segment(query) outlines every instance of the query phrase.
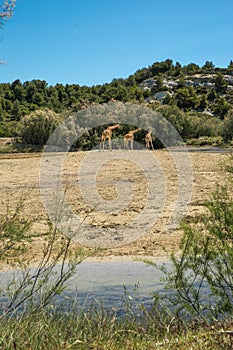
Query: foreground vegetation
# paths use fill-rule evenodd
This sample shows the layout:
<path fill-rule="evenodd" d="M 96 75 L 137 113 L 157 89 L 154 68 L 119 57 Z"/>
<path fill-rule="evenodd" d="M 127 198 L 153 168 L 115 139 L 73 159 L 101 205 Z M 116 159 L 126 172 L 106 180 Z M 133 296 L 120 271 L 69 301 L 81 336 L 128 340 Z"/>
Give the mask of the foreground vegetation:
<path fill-rule="evenodd" d="M 184 235 L 181 245 L 182 252 L 180 257 L 172 256 L 173 268 L 165 273 L 166 294 L 155 294 L 152 307 L 147 310 L 142 303 L 135 312 L 133 296 L 128 294 L 122 297 L 126 312 L 121 318 L 114 309 L 107 309 L 94 305 L 84 309 L 78 308 L 76 303 L 71 301 L 66 307 L 65 312 L 61 301 L 59 310 L 53 299 L 63 291 L 76 266 L 86 257 L 81 251 L 69 254 L 70 240 L 59 241 L 56 229 L 49 227 L 43 256 L 32 277 L 26 273 L 16 289 L 14 280 L 7 291 L 1 290 L 1 297 L 9 297 L 9 304 L 1 306 L 0 321 L 0 349 L 120 349 L 217 349 L 232 349 L 233 341 L 233 253 L 233 218 L 232 175 L 233 171 L 232 156 L 226 167 L 226 185 L 217 189 L 206 205 L 206 213 L 201 215 L 193 222 L 184 222 Z M 29 222 L 20 216 L 21 202 L 15 212 L 2 217 L 0 229 L 1 239 L 1 260 L 8 259 L 9 263 L 16 263 L 15 256 L 18 256 L 18 263 L 23 268 L 27 267 L 24 253 L 27 240 L 33 241 L 34 237 L 28 235 Z M 53 266 L 60 261 L 62 267 L 54 279 Z M 70 265 L 65 269 L 66 259 L 70 259 Z"/>
<path fill-rule="evenodd" d="M 227 321 L 215 323 L 210 325 L 193 322 L 188 325 L 174 317 L 166 315 L 162 315 L 159 311 L 149 314 L 144 314 L 139 321 L 136 317 L 127 317 L 120 319 L 116 319 L 115 315 L 106 311 L 97 311 L 93 310 L 79 315 L 71 312 L 64 314 L 43 311 L 37 314 L 24 316 L 19 319 L 2 319 L 0 323 L 0 348 L 3 350 L 20 349 L 18 350 L 37 349 L 41 349 L 56 350 L 61 349 L 100 350 L 129 350 L 138 349 L 143 350 L 162 349 L 171 350 L 175 349 L 212 350 L 231 350 L 233 342 L 233 321 Z"/>

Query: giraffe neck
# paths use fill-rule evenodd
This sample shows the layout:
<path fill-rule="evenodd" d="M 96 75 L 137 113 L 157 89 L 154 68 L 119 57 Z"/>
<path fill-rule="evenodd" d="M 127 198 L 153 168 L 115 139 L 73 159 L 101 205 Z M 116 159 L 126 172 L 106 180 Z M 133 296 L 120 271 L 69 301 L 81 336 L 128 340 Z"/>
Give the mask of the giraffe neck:
<path fill-rule="evenodd" d="M 132 133 L 133 134 L 139 131 L 141 129 L 137 129 L 130 132 Z"/>
<path fill-rule="evenodd" d="M 116 125 L 108 127 L 109 130 L 113 130 L 119 127 L 119 125 Z"/>

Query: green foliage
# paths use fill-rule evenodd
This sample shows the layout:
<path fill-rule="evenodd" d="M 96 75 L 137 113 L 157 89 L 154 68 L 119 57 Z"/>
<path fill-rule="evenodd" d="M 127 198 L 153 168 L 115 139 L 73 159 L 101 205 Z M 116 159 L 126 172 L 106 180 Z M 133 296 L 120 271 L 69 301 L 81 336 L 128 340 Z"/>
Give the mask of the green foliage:
<path fill-rule="evenodd" d="M 0 137 L 16 137 L 18 135 L 19 129 L 19 123 L 18 123 L 15 121 L 3 121 L 1 122 L 0 123 Z"/>
<path fill-rule="evenodd" d="M 214 113 L 222 119 L 224 119 L 224 118 L 229 110 L 231 106 L 230 107 L 230 103 L 229 105 L 224 98 L 225 97 L 221 97 L 217 99 L 214 110 Z"/>
<path fill-rule="evenodd" d="M 219 146 L 223 146 L 223 140 L 221 136 L 202 136 L 198 138 L 195 138 L 187 140 L 186 144 L 189 145 L 198 146 L 202 146 L 209 145 L 215 147 Z"/>
<path fill-rule="evenodd" d="M 215 89 L 211 89 L 208 94 L 207 99 L 211 101 L 214 101 L 217 97 L 218 96 L 216 90 Z"/>
<path fill-rule="evenodd" d="M 228 113 L 225 119 L 224 120 L 223 128 L 223 132 L 222 132 L 224 140 L 227 142 L 232 140 L 233 138 L 233 110 L 231 109 Z"/>
<path fill-rule="evenodd" d="M 218 73 L 215 78 L 214 80 L 215 86 L 216 91 L 220 93 L 224 93 L 225 92 L 227 87 L 227 83 L 225 79 L 224 78 L 222 73 Z"/>
<path fill-rule="evenodd" d="M 189 87 L 185 87 L 178 89 L 176 94 L 177 106 L 182 109 L 186 110 L 195 109 L 196 105 L 197 107 L 198 100 L 194 87 L 190 86 Z"/>
<path fill-rule="evenodd" d="M 233 70 L 233 62 L 232 59 L 229 63 L 228 67 L 227 68 L 227 72 L 231 74 L 232 74 Z"/>
<path fill-rule="evenodd" d="M 172 60 L 168 59 L 166 61 L 160 62 L 156 62 L 150 67 L 150 71 L 151 71 L 153 75 L 157 75 L 161 73 L 164 73 L 172 69 L 173 65 Z"/>
<path fill-rule="evenodd" d="M 207 100 L 207 96 L 204 94 L 202 95 L 201 96 L 198 107 L 200 109 L 203 111 L 206 109 L 208 103 Z"/>
<path fill-rule="evenodd" d="M 156 111 L 162 114 L 176 129 L 180 135 L 181 137 L 185 139 L 189 133 L 190 125 L 189 121 L 186 116 L 184 112 L 176 106 L 172 106 L 164 105 L 156 109 Z"/>
<path fill-rule="evenodd" d="M 22 254 L 25 250 L 26 243 L 31 241 L 31 237 L 28 233 L 30 227 L 32 223 L 29 219 L 25 219 L 21 214 L 24 202 L 22 198 L 17 204 L 15 209 L 11 211 L 8 206 L 4 215 L 0 215 L 0 240 L 1 244 L 0 249 L 0 260 L 7 259 L 13 257 L 15 258 L 18 254 Z"/>
<path fill-rule="evenodd" d="M 195 63 L 191 63 L 186 66 L 184 68 L 185 73 L 190 74 L 195 74 L 199 72 L 200 71 L 200 67 L 196 64 Z"/>
<path fill-rule="evenodd" d="M 146 311 L 142 303 L 140 306 L 143 316 L 131 312 L 122 318 L 118 318 L 116 314 L 113 310 L 106 310 L 94 306 L 85 311 L 75 312 L 75 304 L 65 312 L 61 313 L 55 311 L 52 307 L 44 310 L 33 315 L 26 315 L 16 318 L 5 318 L 0 321 L 0 344 L 1 350 L 8 350 L 15 349 L 20 350 L 39 349 L 56 350 L 61 349 L 66 350 L 71 349 L 88 350 L 131 350 L 135 349 L 146 350 L 155 350 L 159 349 L 166 350 L 182 350 L 186 349 L 199 350 L 232 350 L 232 345 L 231 333 L 232 325 L 232 321 L 226 321 L 223 323 L 213 323 L 210 325 L 194 322 L 187 325 L 177 317 L 167 311 L 161 310 L 161 305 L 155 305 L 151 311 Z"/>
<path fill-rule="evenodd" d="M 15 209 L 11 210 L 7 208 L 6 214 L 0 216 L 0 263 L 19 269 L 21 275 L 15 278 L 14 274 L 5 285 L 0 285 L 0 298 L 5 298 L 5 303 L 0 305 L 0 322 L 6 315 L 10 317 L 16 313 L 24 306 L 27 314 L 31 315 L 44 309 L 44 307 L 50 303 L 54 296 L 60 294 L 65 287 L 67 281 L 73 274 L 77 265 L 81 263 L 86 256 L 85 252 L 81 250 L 72 253 L 70 247 L 72 238 L 60 237 L 56 225 L 52 226 L 48 220 L 48 230 L 43 234 L 33 233 L 31 226 L 32 222 L 28 219 L 24 218 L 23 211 L 24 200 L 22 199 L 17 204 Z M 44 239 L 44 244 L 39 255 L 39 261 L 35 266 L 34 257 L 27 253 L 29 244 L 37 244 L 35 238 L 39 237 Z M 33 270 L 29 270 L 33 262 L 34 264 Z M 59 205 L 58 211 L 61 209 Z"/>
<path fill-rule="evenodd" d="M 217 137 L 222 135 L 222 131 L 223 121 L 213 116 L 210 116 L 204 113 L 195 113 L 195 114 L 190 112 L 187 116 L 190 127 L 189 128 L 189 132 L 187 136 L 190 139 L 204 137 Z"/>
<path fill-rule="evenodd" d="M 209 72 L 213 72 L 215 66 L 214 65 L 212 61 L 206 61 L 202 68 L 203 70 Z"/>
<path fill-rule="evenodd" d="M 39 110 L 35 111 L 28 115 L 23 118 L 21 122 L 21 126 L 19 135 L 23 143 L 42 146 L 45 145 L 49 137 L 61 121 L 61 117 L 56 113 L 47 109 L 45 110 Z"/>
<path fill-rule="evenodd" d="M 212 61 L 206 61 L 202 68 L 193 62 L 183 67 L 178 61 L 174 65 L 171 59 L 160 62 L 155 62 L 149 67 L 140 69 L 125 79 L 121 78 L 113 79 L 111 83 L 107 83 L 90 87 L 76 84 L 58 84 L 49 87 L 45 80 L 37 80 L 27 81 L 23 83 L 18 79 L 11 83 L 6 83 L 0 84 L 0 137 L 9 137 L 17 135 L 17 125 L 14 129 L 12 122 L 19 122 L 27 115 L 34 111 L 47 108 L 56 113 L 67 113 L 72 114 L 96 104 L 108 103 L 110 101 L 117 101 L 137 103 L 146 105 L 151 102 L 151 98 L 155 92 L 159 92 L 163 90 L 168 90 L 169 94 L 161 101 L 155 101 L 156 106 L 161 105 L 177 106 L 185 112 L 205 111 L 207 109 L 218 118 L 224 119 L 233 102 L 233 95 L 224 76 L 226 74 L 232 74 L 232 66 L 231 61 L 227 68 L 221 68 L 215 67 Z M 148 78 L 152 78 L 156 83 L 151 87 L 143 88 L 140 84 Z M 184 127 L 182 132 L 186 135 L 189 128 L 189 124 Z M 87 140 L 85 149 L 90 147 L 90 142 Z M 188 87 L 187 80 L 191 81 Z M 189 122 L 188 115 L 185 121 Z M 209 134 L 201 136 L 211 136 Z"/>
<path fill-rule="evenodd" d="M 206 213 L 197 218 L 195 222 L 183 225 L 184 235 L 181 245 L 181 255 L 179 258 L 172 256 L 173 267 L 171 271 L 166 270 L 166 276 L 167 288 L 172 289 L 172 294 L 169 298 L 172 304 L 176 308 L 177 312 L 202 318 L 207 321 L 209 319 L 219 319 L 233 313 L 233 201 L 231 184 L 231 180 L 230 183 L 224 186 L 219 186 L 209 201 L 205 202 Z"/>

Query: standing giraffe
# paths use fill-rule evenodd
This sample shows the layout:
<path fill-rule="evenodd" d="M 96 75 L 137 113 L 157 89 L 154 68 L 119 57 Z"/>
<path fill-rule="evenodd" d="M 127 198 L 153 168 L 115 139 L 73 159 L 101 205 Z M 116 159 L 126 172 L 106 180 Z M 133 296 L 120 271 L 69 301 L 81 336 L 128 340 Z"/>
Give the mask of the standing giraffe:
<path fill-rule="evenodd" d="M 147 133 L 145 137 L 146 148 L 149 150 L 151 146 L 152 150 L 154 150 L 152 137 L 151 135 L 151 131 Z"/>
<path fill-rule="evenodd" d="M 112 144 L 111 140 L 112 136 L 112 131 L 120 126 L 118 125 L 120 124 L 115 124 L 117 125 L 110 126 L 105 129 L 102 133 L 100 145 L 99 151 L 104 150 L 105 142 L 107 138 L 109 142 L 109 149 L 112 150 Z"/>
<path fill-rule="evenodd" d="M 131 150 L 133 150 L 133 146 L 134 136 L 135 133 L 141 130 L 141 128 L 140 128 L 133 130 L 128 133 L 125 135 L 124 136 L 124 149 L 128 149 L 128 144 L 130 140 L 131 146 Z"/>

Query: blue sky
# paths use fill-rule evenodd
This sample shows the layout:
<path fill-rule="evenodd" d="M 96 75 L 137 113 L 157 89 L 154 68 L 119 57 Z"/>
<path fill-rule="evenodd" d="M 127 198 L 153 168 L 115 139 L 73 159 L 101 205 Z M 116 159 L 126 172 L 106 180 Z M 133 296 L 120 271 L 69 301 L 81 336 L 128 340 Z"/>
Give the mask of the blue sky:
<path fill-rule="evenodd" d="M 233 0 L 227 0 L 133 0 L 37 0 L 18 0 L 14 16 L 4 27 L 0 34 L 0 60 L 8 63 L 0 65 L 0 82 L 12 82 L 18 78 L 22 82 L 37 79 L 46 80 L 49 86 L 58 83 L 67 84 L 94 85 L 109 82 L 114 78 L 126 78 L 140 68 L 147 67 L 156 61 L 160 62 L 168 58 L 185 65 L 192 62 L 202 66 L 207 60 L 212 61 L 217 67 L 226 67 L 233 58 Z"/>

